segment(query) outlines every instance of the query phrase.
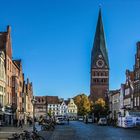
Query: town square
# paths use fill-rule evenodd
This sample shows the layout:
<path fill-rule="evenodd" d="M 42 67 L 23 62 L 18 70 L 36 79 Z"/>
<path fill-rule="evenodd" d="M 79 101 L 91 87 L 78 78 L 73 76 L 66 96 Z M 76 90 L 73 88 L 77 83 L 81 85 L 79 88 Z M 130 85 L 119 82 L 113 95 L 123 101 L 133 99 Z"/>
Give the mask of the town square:
<path fill-rule="evenodd" d="M 1 1 L 0 18 L 0 140 L 140 140 L 140 27 L 139 10 L 140 0 L 129 0 L 125 1 L 119 0 L 109 1 L 103 0 L 88 1 L 84 0 L 45 0 L 39 1 L 27 0 L 21 1 L 15 0 L 11 1 Z"/>

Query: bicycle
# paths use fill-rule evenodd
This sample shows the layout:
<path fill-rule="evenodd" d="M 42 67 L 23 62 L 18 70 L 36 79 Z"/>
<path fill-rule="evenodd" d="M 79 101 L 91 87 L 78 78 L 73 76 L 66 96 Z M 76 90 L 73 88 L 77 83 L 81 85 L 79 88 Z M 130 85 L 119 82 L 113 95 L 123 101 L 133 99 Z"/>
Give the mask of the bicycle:
<path fill-rule="evenodd" d="M 9 137 L 8 140 L 20 140 L 20 134 L 16 133 L 12 134 L 12 137 Z"/>
<path fill-rule="evenodd" d="M 39 135 L 38 132 L 32 131 L 32 139 L 35 140 L 45 140 L 45 138 Z"/>

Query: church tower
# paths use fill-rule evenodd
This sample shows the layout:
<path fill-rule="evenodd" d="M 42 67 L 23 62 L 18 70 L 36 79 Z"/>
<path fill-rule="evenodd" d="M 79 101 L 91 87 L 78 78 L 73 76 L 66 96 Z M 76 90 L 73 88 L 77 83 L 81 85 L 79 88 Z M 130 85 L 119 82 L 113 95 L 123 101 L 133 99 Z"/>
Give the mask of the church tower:
<path fill-rule="evenodd" d="M 104 30 L 103 25 L 101 12 L 101 8 L 99 11 L 99 12 L 97 25 L 96 30 L 93 46 L 91 56 L 91 71 L 90 88 L 90 94 L 89 98 L 93 101 L 95 101 L 99 98 L 101 98 L 105 99 L 106 94 L 109 89 L 109 63 L 107 50 L 106 46 Z"/>

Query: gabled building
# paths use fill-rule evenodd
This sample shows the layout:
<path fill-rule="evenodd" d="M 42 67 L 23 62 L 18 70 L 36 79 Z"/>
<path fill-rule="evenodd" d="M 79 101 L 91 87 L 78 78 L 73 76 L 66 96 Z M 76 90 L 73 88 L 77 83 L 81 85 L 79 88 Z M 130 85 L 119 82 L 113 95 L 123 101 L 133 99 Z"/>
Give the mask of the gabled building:
<path fill-rule="evenodd" d="M 24 75 L 22 71 L 22 64 L 21 60 L 13 60 L 13 68 L 12 73 L 13 71 L 12 80 L 12 85 L 13 83 L 12 89 L 13 87 L 12 92 L 12 104 L 15 103 L 16 105 L 17 110 L 16 111 L 16 118 L 19 118 L 21 115 L 23 119 L 24 117 L 24 107 L 23 100 L 24 96 L 23 91 L 24 86 L 23 85 L 24 79 Z"/>
<path fill-rule="evenodd" d="M 31 101 L 33 98 L 33 86 L 32 82 L 29 81 L 29 78 L 27 78 L 26 89 L 27 96 L 26 97 L 27 111 L 28 109 L 29 116 L 33 118 L 33 105 Z"/>
<path fill-rule="evenodd" d="M 77 111 L 78 113 L 77 106 L 76 104 L 75 104 L 73 99 L 72 98 L 70 99 L 69 100 L 67 107 L 67 116 L 70 117 L 76 118 L 77 116 Z"/>
<path fill-rule="evenodd" d="M 136 47 L 135 63 L 134 66 L 134 87 L 133 102 L 133 106 L 134 110 L 140 111 L 140 42 L 137 42 Z"/>
<path fill-rule="evenodd" d="M 100 8 L 99 13 L 98 20 L 96 29 L 96 33 L 95 34 L 93 46 L 91 56 L 91 70 L 90 87 L 90 94 L 89 98 L 93 101 L 95 101 L 99 98 L 107 99 L 106 98 L 106 93 L 109 89 L 109 63 L 107 50 L 106 45 L 104 30 L 103 26 L 101 10 Z"/>
<path fill-rule="evenodd" d="M 4 120 L 4 108 L 6 104 L 5 105 L 6 101 L 6 82 L 5 67 L 4 63 L 5 59 L 5 55 L 3 51 L 0 51 L 0 126 L 1 124 Z"/>
<path fill-rule="evenodd" d="M 47 109 L 46 96 L 35 96 L 36 101 L 37 101 L 35 105 L 35 116 L 36 118 L 40 118 L 42 115 L 42 117 L 46 117 L 47 115 Z"/>
<path fill-rule="evenodd" d="M 33 88 L 32 81 L 31 83 L 27 77 L 27 80 L 23 82 L 23 95 L 22 99 L 23 107 L 24 115 L 25 123 L 27 123 L 27 119 L 32 118 L 33 118 L 33 105 L 31 101 L 33 98 Z"/>
<path fill-rule="evenodd" d="M 118 117 L 120 110 L 121 103 L 120 102 L 120 90 L 111 90 L 109 94 L 109 110 L 111 111 L 110 115 L 111 116 L 109 117 L 114 119 Z"/>
<path fill-rule="evenodd" d="M 59 96 L 46 96 L 47 109 L 47 113 L 51 114 L 49 115 L 55 116 L 60 115 L 60 101 L 58 97 Z"/>
<path fill-rule="evenodd" d="M 63 101 L 60 102 L 60 115 L 65 116 L 67 116 L 68 110 L 68 101 L 63 100 Z"/>
<path fill-rule="evenodd" d="M 20 60 L 13 60 L 12 57 L 12 52 L 11 33 L 11 27 L 9 26 L 7 26 L 7 31 L 1 32 L 0 33 L 0 52 L 4 52 L 3 53 L 1 56 L 3 55 L 5 58 L 3 66 L 1 65 L 1 69 L 2 74 L 1 76 L 3 75 L 4 76 L 2 71 L 5 69 L 5 87 L 0 87 L 0 90 L 4 90 L 2 91 L 5 92 L 4 96 L 5 99 L 3 103 L 4 105 L 3 109 L 4 115 L 4 123 L 7 125 L 12 125 L 14 120 L 15 119 L 17 118 L 18 119 L 21 114 L 24 118 L 24 102 L 25 104 L 24 97 L 24 75 L 22 69 L 22 61 Z M 32 93 L 30 94 L 32 97 L 33 92 L 32 88 L 32 84 L 30 84 L 28 85 L 30 89 L 26 88 L 29 89 L 26 91 Z M 32 113 L 32 107 L 29 112 Z M 1 82 L 0 84 L 2 84 L 2 80 L 1 78 Z M 0 95 L 0 101 L 1 99 L 1 93 Z M 0 60 L 2 60 L 1 58 Z"/>
<path fill-rule="evenodd" d="M 134 75 L 133 71 L 126 70 L 126 83 L 124 85 L 124 91 L 123 104 L 124 108 L 129 110 L 133 109 L 133 98 L 132 100 L 133 96 L 133 93 L 132 84 L 134 81 Z"/>

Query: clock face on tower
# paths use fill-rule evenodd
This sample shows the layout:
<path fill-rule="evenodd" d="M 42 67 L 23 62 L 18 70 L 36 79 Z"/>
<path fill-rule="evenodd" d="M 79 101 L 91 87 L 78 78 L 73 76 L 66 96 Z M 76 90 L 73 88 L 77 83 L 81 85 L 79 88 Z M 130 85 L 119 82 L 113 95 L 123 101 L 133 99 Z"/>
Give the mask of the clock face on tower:
<path fill-rule="evenodd" d="M 97 67 L 102 68 L 104 65 L 104 61 L 102 59 L 98 59 L 100 60 L 97 60 L 96 65 Z"/>

